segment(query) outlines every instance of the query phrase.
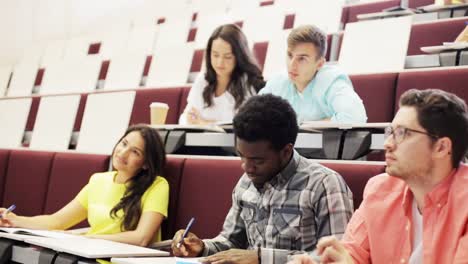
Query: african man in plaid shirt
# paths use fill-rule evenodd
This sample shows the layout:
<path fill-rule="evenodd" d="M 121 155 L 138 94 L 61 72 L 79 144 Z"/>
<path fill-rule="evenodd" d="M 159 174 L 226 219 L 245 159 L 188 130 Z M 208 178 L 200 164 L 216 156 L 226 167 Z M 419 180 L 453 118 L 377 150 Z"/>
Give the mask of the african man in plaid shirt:
<path fill-rule="evenodd" d="M 212 263 L 286 263 L 288 255 L 303 251 L 310 252 L 314 249 L 320 237 L 334 235 L 340 238 L 343 234 L 353 211 L 352 193 L 339 174 L 299 155 L 293 148 L 298 132 L 296 114 L 287 101 L 273 95 L 263 95 L 250 98 L 240 110 L 234 119 L 234 131 L 236 138 L 236 149 L 242 161 L 242 166 L 245 172 L 237 184 L 232 194 L 233 203 L 220 234 L 215 238 L 202 240 L 191 233 L 184 239 L 182 246 L 178 248 L 176 244 L 180 239 L 183 230 L 178 231 L 173 240 L 173 253 L 177 256 L 208 256 L 201 261 Z"/>

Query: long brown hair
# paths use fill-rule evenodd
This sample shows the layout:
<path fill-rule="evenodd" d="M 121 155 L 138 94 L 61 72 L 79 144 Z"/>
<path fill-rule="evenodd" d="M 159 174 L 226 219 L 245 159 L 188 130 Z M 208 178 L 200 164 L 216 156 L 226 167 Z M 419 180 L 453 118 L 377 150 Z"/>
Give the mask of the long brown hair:
<path fill-rule="evenodd" d="M 234 55 L 236 59 L 236 65 L 231 75 L 231 79 L 227 89 L 235 99 L 235 108 L 237 109 L 244 101 L 247 92 L 250 92 L 250 86 L 253 86 L 256 92 L 257 92 L 266 85 L 260 69 L 256 60 L 249 48 L 246 37 L 238 26 L 234 24 L 226 24 L 216 28 L 209 38 L 205 54 L 206 70 L 205 79 L 208 83 L 203 92 L 203 97 L 205 105 L 208 107 L 212 106 L 213 102 L 213 95 L 215 94 L 217 79 L 215 70 L 213 68 L 211 61 L 211 53 L 213 41 L 218 38 L 220 38 L 230 44 Z M 247 74 L 247 83 L 242 80 L 244 74 Z"/>
<path fill-rule="evenodd" d="M 161 139 L 158 132 L 154 129 L 146 125 L 139 124 L 129 127 L 125 133 L 118 142 L 120 143 L 125 136 L 134 131 L 138 131 L 144 140 L 145 148 L 144 159 L 145 169 L 141 168 L 141 170 L 132 178 L 128 184 L 124 194 L 118 204 L 114 206 L 110 212 L 110 216 L 113 218 L 117 217 L 117 213 L 119 210 L 123 210 L 124 216 L 121 226 L 121 230 L 135 230 L 142 214 L 141 199 L 145 192 L 153 183 L 157 176 L 162 176 L 166 161 L 166 153 Z"/>

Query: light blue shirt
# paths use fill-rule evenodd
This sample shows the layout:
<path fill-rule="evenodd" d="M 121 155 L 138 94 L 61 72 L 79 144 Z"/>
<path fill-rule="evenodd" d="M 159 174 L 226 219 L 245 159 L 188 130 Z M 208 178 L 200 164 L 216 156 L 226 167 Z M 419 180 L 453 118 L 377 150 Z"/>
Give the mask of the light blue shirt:
<path fill-rule="evenodd" d="M 282 97 L 288 101 L 296 112 L 299 122 L 320 120 L 331 117 L 331 121 L 343 123 L 365 123 L 367 120 L 366 112 L 361 99 L 355 92 L 351 82 L 347 75 L 336 66 L 328 65 L 324 65 L 316 74 L 315 78 L 308 84 L 302 93 L 298 92 L 294 85 L 287 75 L 282 74 L 275 76 L 268 81 L 266 85 L 258 94 L 266 94 L 270 93 Z"/>

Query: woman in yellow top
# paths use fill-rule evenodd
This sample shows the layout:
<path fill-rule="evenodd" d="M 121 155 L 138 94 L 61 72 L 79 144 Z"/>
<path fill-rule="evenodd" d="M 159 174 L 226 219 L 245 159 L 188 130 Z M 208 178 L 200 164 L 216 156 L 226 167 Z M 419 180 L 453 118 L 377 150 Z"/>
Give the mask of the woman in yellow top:
<path fill-rule="evenodd" d="M 146 246 L 152 242 L 159 241 L 161 237 L 160 227 L 163 220 L 167 215 L 169 188 L 167 181 L 161 175 L 166 161 L 164 147 L 157 131 L 148 126 L 138 125 L 129 128 L 114 148 L 112 156 L 113 171 L 93 174 L 88 183 L 72 201 L 54 214 L 29 217 L 20 216 L 10 212 L 0 220 L 0 226 L 53 230 L 65 230 L 71 227 L 87 218 L 91 228 L 85 236 L 142 246 Z M 7 209 L 0 208 L 0 215 Z"/>

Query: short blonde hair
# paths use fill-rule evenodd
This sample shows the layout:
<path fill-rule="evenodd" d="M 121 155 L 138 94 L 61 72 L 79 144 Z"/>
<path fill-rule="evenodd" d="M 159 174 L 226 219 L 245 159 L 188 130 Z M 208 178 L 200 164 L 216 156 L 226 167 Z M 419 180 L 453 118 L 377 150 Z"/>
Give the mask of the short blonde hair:
<path fill-rule="evenodd" d="M 320 29 L 316 26 L 312 25 L 303 25 L 293 29 L 290 33 L 287 40 L 288 47 L 293 48 L 297 45 L 301 43 L 311 43 L 315 45 L 318 50 L 318 58 L 326 57 L 325 56 L 327 49 L 327 37 L 325 33 Z"/>

